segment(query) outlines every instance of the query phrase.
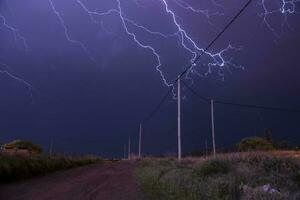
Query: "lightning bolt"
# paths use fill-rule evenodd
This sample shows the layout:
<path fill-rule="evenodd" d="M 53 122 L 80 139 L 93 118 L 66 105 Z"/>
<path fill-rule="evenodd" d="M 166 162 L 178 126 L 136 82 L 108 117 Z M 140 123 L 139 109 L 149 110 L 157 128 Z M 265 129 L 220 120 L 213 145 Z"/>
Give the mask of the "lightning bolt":
<path fill-rule="evenodd" d="M 13 73 L 10 71 L 12 71 L 11 66 L 10 68 L 7 64 L 0 62 L 0 66 L 5 69 L 0 69 L 0 74 L 6 75 L 7 76 L 13 80 L 22 84 L 28 89 L 32 103 L 33 103 L 33 91 L 37 91 L 36 90 L 30 83 L 19 77 Z"/>
<path fill-rule="evenodd" d="M 280 0 L 282 1 L 282 5 L 280 9 L 281 13 L 284 14 L 292 14 L 299 13 L 299 11 L 296 11 L 296 3 L 299 3 L 300 1 L 300 0 Z"/>
<path fill-rule="evenodd" d="M 28 89 L 31 100 L 31 103 L 33 103 L 33 91 L 36 91 L 34 87 L 28 82 L 18 76 L 14 73 L 13 74 L 13 69 L 8 65 L 2 62 L 0 62 L 0 74 L 4 75 L 15 81 L 20 83 L 26 87 Z M 0 25 L 0 29 L 6 29 L 13 33 L 15 44 L 18 45 L 18 42 L 21 41 L 24 51 L 27 52 L 29 51 L 29 46 L 26 38 L 21 34 L 20 30 L 14 27 L 8 23 L 5 17 L 5 16 L 0 13 L 0 18 L 2 22 Z"/>
<path fill-rule="evenodd" d="M 175 12 L 171 10 L 167 0 L 161 0 L 164 6 L 165 10 L 165 12 L 171 15 L 173 22 L 173 24 L 177 27 L 179 39 L 183 48 L 190 53 L 191 53 L 192 57 L 190 60 L 190 62 L 192 65 L 191 69 L 187 72 L 185 76 L 186 78 L 191 80 L 192 82 L 192 77 L 189 75 L 194 74 L 199 75 L 199 72 L 194 68 L 198 65 L 194 62 L 198 55 L 202 53 L 210 57 L 212 61 L 212 62 L 208 63 L 209 68 L 208 72 L 203 75 L 206 75 L 212 72 L 211 67 L 219 67 L 218 72 L 222 71 L 226 67 L 228 70 L 228 66 L 225 65 L 230 65 L 235 67 L 238 65 L 234 65 L 231 60 L 229 62 L 224 56 L 224 55 L 227 51 L 232 50 L 236 50 L 239 48 L 236 48 L 229 44 L 226 48 L 218 52 L 214 53 L 209 52 L 198 46 L 197 44 L 183 27 L 178 21 Z M 197 9 L 190 8 L 189 9 L 197 11 L 195 10 Z"/>
<path fill-rule="evenodd" d="M 93 57 L 91 53 L 85 45 L 81 42 L 77 40 L 71 38 L 70 34 L 69 33 L 68 29 L 62 16 L 58 10 L 57 10 L 53 1 L 54 0 L 48 0 L 48 1 L 53 12 L 57 17 L 60 23 L 62 28 L 63 28 L 64 34 L 67 40 L 67 41 L 71 43 L 79 46 L 86 54 L 89 58 L 94 64 L 98 65 L 95 58 Z"/>
<path fill-rule="evenodd" d="M 271 32 L 272 32 L 276 39 L 275 41 L 277 41 L 280 37 L 280 35 L 271 24 L 269 20 L 269 17 L 275 14 L 281 14 L 283 15 L 285 24 L 289 25 L 287 20 L 289 15 L 298 14 L 300 13 L 300 12 L 296 10 L 296 4 L 300 2 L 300 0 L 278 0 L 277 2 L 273 1 L 272 3 L 277 3 L 277 8 L 273 8 L 271 9 L 270 10 L 269 5 L 267 0 L 261 0 L 261 2 L 259 3 L 262 7 L 263 8 L 263 12 L 258 15 L 263 18 L 263 21 L 264 23 Z"/>
<path fill-rule="evenodd" d="M 6 19 L 0 12 L 0 18 L 2 22 L 2 24 L 0 24 L 0 29 L 1 29 L 5 28 L 12 32 L 12 33 L 14 37 L 14 39 L 17 45 L 18 40 L 19 41 L 21 41 L 24 49 L 26 52 L 29 51 L 29 47 L 26 39 L 20 32 L 19 29 L 16 28 L 8 24 Z"/>
<path fill-rule="evenodd" d="M 204 49 L 199 47 L 196 43 L 178 21 L 175 13 L 170 9 L 168 4 L 166 0 L 160 0 L 165 9 L 164 9 L 166 13 L 170 14 L 172 18 L 172 22 L 177 29 L 175 32 L 167 34 L 158 31 L 154 31 L 144 26 L 139 24 L 133 20 L 128 18 L 124 12 L 122 8 L 122 4 L 120 0 L 116 0 L 117 5 L 117 9 L 111 9 L 105 12 L 93 11 L 87 8 L 81 0 L 76 1 L 89 16 L 92 23 L 97 24 L 101 23 L 94 17 L 96 16 L 100 17 L 112 14 L 117 14 L 121 21 L 122 26 L 127 35 L 132 38 L 137 45 L 139 47 L 150 51 L 154 57 L 157 63 L 155 67 L 160 75 L 163 82 L 167 87 L 174 87 L 173 84 L 168 81 L 164 73 L 161 69 L 162 63 L 161 58 L 163 57 L 159 54 L 158 50 L 149 44 L 145 44 L 143 41 L 139 40 L 139 37 L 130 29 L 128 25 L 144 31 L 149 34 L 162 37 L 166 39 L 173 37 L 177 37 L 179 43 L 185 50 L 191 54 L 190 62 L 195 66 L 187 73 L 186 78 L 191 79 L 190 74 L 200 75 L 194 67 L 197 65 L 193 63 L 198 54 L 204 52 Z M 205 54 L 209 56 L 213 62 L 208 64 L 210 73 L 212 67 L 219 67 L 225 70 L 225 65 L 237 66 L 232 63 L 232 60 L 226 60 L 223 55 L 230 50 L 236 50 L 239 48 L 235 48 L 231 45 L 228 45 L 228 47 L 216 53 L 205 52 Z M 221 13 L 214 13 L 207 10 L 202 10 L 196 9 L 187 3 L 181 0 L 173 0 L 177 5 L 184 9 L 204 16 L 209 19 L 211 16 L 220 15 L 224 15 Z"/>
<path fill-rule="evenodd" d="M 116 0 L 117 2 L 119 14 L 123 27 L 125 31 L 135 42 L 139 47 L 146 49 L 151 51 L 155 57 L 157 62 L 156 69 L 159 73 L 165 85 L 169 87 L 173 87 L 173 84 L 168 82 L 163 72 L 160 68 L 162 66 L 161 57 L 159 54 L 152 46 L 143 44 L 142 42 L 138 40 L 136 35 L 132 32 L 129 29 L 127 25 L 126 18 L 123 12 L 120 0 Z"/>
<path fill-rule="evenodd" d="M 193 7 L 193 6 L 186 2 L 182 0 L 173 0 L 178 6 L 185 10 L 192 12 L 196 14 L 201 15 L 206 17 L 210 25 L 216 26 L 211 22 L 211 17 L 216 16 L 224 16 L 224 13 L 218 12 L 213 12 L 207 9 L 197 9 Z M 212 1 L 212 3 L 219 6 L 216 2 Z"/>
<path fill-rule="evenodd" d="M 160 68 L 162 66 L 161 57 L 155 48 L 150 45 L 146 44 L 139 40 L 137 35 L 132 31 L 129 29 L 128 24 L 130 24 L 135 27 L 143 30 L 150 34 L 160 36 L 166 38 L 172 37 L 176 35 L 176 33 L 168 34 L 164 34 L 160 32 L 156 31 L 153 31 L 144 26 L 140 25 L 134 21 L 126 17 L 122 9 L 121 2 L 118 0 L 116 0 L 117 4 L 117 9 L 111 9 L 105 12 L 94 11 L 90 11 L 83 3 L 82 1 L 78 0 L 77 1 L 78 3 L 83 9 L 90 17 L 91 21 L 96 24 L 99 24 L 99 21 L 96 20 L 94 16 L 104 16 L 112 14 L 117 14 L 120 18 L 122 26 L 128 36 L 130 36 L 137 45 L 141 48 L 149 50 L 154 56 L 154 59 L 155 57 L 157 63 L 155 67 L 162 79 L 164 84 L 168 87 L 172 87 L 174 85 L 170 83 L 169 83 L 166 78 L 163 72 Z"/>
<path fill-rule="evenodd" d="M 175 31 L 170 33 L 165 33 L 151 29 L 145 25 L 139 24 L 135 20 L 128 17 L 124 11 L 122 0 L 114 0 L 116 6 L 102 13 L 97 9 L 91 10 L 80 0 L 75 0 L 78 4 L 87 14 L 93 24 L 102 26 L 100 28 L 109 34 L 112 34 L 105 27 L 101 17 L 115 15 L 120 18 L 121 26 L 125 32 L 133 41 L 137 46 L 149 52 L 155 60 L 155 68 L 159 74 L 164 84 L 168 87 L 174 87 L 173 81 L 167 79 L 163 70 L 161 69 L 163 64 L 162 59 L 163 55 L 161 55 L 159 49 L 157 49 L 149 42 L 143 41 L 139 35 L 137 30 L 141 30 L 152 36 L 157 36 L 165 39 L 176 38 L 180 48 L 187 52 L 191 57 L 187 59 L 192 66 L 185 75 L 185 78 L 191 80 L 192 85 L 194 75 L 204 77 L 212 73 L 214 68 L 223 81 L 225 77 L 225 71 L 231 72 L 231 67 L 243 69 L 243 66 L 238 65 L 233 62 L 234 58 L 228 58 L 226 54 L 230 51 L 239 51 L 243 49 L 235 47 L 229 43 L 227 47 L 216 51 L 207 51 L 199 45 L 183 24 L 176 12 L 178 8 L 205 18 L 210 25 L 215 25 L 211 22 L 211 18 L 215 16 L 223 16 L 225 13 L 213 11 L 206 9 L 199 9 L 189 3 L 185 0 L 157 0 L 164 13 L 170 16 L 170 22 L 175 26 Z M 275 0 L 278 3 L 276 8 L 269 8 L 269 0 L 258 0 L 264 11 L 260 15 L 268 28 L 272 31 L 276 38 L 279 38 L 280 36 L 270 22 L 269 17 L 274 14 L 280 14 L 284 16 L 284 20 L 288 25 L 287 16 L 300 13 L 296 9 L 300 0 Z M 71 35 L 63 17 L 56 7 L 54 0 L 48 0 L 51 10 L 58 20 L 63 31 L 65 37 L 67 41 L 81 48 L 91 61 L 97 65 L 96 60 L 86 45 L 82 42 L 71 37 Z M 19 29 L 9 24 L 4 15 L 0 14 L 0 29 L 6 29 L 12 32 L 15 40 L 16 44 L 21 41 L 25 51 L 28 51 L 29 47 L 26 39 L 21 33 Z M 32 95 L 33 88 L 31 84 L 14 74 L 12 70 L 5 63 L 0 63 L 5 69 L 0 71 L 0 73 L 9 77 L 25 85 L 30 90 Z M 200 53 L 210 60 L 200 65 L 207 66 L 208 70 L 204 73 L 199 73 L 200 69 L 194 61 Z M 145 8 L 139 0 L 133 0 L 136 5 Z M 210 0 L 212 4 L 218 7 L 224 8 L 214 0 Z M 273 0 L 272 3 L 276 2 Z"/>
<path fill-rule="evenodd" d="M 115 14 L 120 15 L 120 10 L 116 9 L 111 9 L 105 12 L 100 12 L 96 10 L 97 11 L 90 11 L 84 4 L 81 0 L 77 0 L 78 3 L 89 16 L 93 24 L 102 24 L 103 26 L 103 21 L 99 22 L 94 16 L 101 16 L 99 17 L 106 16 L 111 14 Z M 142 29 L 150 34 L 155 35 L 157 35 L 165 38 L 169 38 L 175 36 L 176 36 L 177 33 L 165 34 L 157 31 L 153 31 L 146 27 L 137 23 L 133 20 L 126 17 L 122 13 L 122 18 L 128 23 L 132 24 L 131 25 L 136 27 Z"/>
<path fill-rule="evenodd" d="M 118 13 L 119 12 L 115 9 L 108 10 L 107 12 L 98 12 L 97 10 L 93 11 L 90 11 L 82 1 L 78 0 L 77 1 L 77 2 L 80 6 L 88 15 L 90 19 L 93 24 L 100 25 L 101 29 L 105 31 L 106 33 L 111 34 L 112 32 L 107 30 L 104 25 L 103 21 L 100 21 L 95 18 L 95 16 L 99 16 L 100 17 L 109 15 L 114 13 Z"/>

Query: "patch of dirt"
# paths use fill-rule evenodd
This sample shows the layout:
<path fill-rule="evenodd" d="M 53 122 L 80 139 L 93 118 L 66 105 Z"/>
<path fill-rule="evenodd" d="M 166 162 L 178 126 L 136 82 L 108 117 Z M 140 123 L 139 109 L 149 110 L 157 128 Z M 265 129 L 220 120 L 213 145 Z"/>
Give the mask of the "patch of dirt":
<path fill-rule="evenodd" d="M 53 173 L 42 177 L 38 177 L 33 179 L 4 185 L 0 185 L 0 199 L 11 200 L 65 200 L 87 200 L 91 199 L 104 200 L 139 200 L 143 199 L 137 183 L 134 177 L 133 172 L 137 164 L 133 162 L 120 161 L 122 162 L 106 162 L 101 164 L 97 164 Z"/>

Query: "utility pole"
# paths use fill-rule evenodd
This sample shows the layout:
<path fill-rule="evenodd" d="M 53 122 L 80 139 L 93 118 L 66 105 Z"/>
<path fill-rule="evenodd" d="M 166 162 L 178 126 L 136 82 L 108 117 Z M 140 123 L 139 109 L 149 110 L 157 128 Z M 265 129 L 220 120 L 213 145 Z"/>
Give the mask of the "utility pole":
<path fill-rule="evenodd" d="M 52 156 L 53 152 L 53 139 L 51 139 L 50 144 L 49 152 L 49 156 Z"/>
<path fill-rule="evenodd" d="M 139 135 L 139 149 L 138 156 L 140 160 L 141 157 L 141 150 L 142 136 L 142 124 L 140 124 Z"/>
<path fill-rule="evenodd" d="M 215 131 L 214 116 L 214 101 L 215 100 L 211 99 L 211 117 L 212 133 L 212 137 L 213 151 L 213 155 L 216 156 L 216 152 L 215 139 Z"/>
<path fill-rule="evenodd" d="M 178 86 L 177 96 L 178 102 L 178 118 L 177 122 L 178 128 L 178 160 L 181 161 L 181 83 L 180 78 L 182 77 L 178 76 L 178 82 L 177 80 Z"/>
<path fill-rule="evenodd" d="M 208 148 L 207 139 L 205 139 L 205 155 L 207 158 L 208 154 Z"/>
<path fill-rule="evenodd" d="M 124 144 L 124 161 L 126 158 L 126 144 Z"/>
<path fill-rule="evenodd" d="M 128 147 L 128 158 L 130 161 L 130 156 L 131 152 L 129 151 L 131 151 L 130 147 L 131 149 L 131 143 L 130 138 L 129 136 Z"/>

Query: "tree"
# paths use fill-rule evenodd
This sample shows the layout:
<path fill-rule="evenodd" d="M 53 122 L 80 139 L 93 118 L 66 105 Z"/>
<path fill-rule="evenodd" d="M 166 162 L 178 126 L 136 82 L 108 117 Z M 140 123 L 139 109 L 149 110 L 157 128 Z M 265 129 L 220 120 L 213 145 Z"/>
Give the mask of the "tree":
<path fill-rule="evenodd" d="M 264 150 L 274 150 L 274 147 L 272 143 L 263 138 L 259 137 L 248 137 L 250 138 L 245 138 L 240 141 L 236 146 L 239 152 L 240 151 L 247 151 Z"/>

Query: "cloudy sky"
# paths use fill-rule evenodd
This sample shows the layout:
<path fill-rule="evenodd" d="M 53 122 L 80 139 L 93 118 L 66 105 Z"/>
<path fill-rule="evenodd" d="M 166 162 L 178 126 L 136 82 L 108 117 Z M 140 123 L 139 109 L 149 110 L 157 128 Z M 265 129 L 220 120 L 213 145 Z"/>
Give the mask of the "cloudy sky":
<path fill-rule="evenodd" d="M 220 1 L 186 0 L 38 0 L 0 0 L 0 142 L 6 142 L 16 138 L 31 140 L 42 145 L 46 151 L 52 138 L 56 151 L 71 153 L 95 153 L 107 156 L 121 156 L 125 144 L 131 134 L 134 152 L 137 150 L 137 138 L 139 123 L 145 120 L 169 89 L 177 76 L 191 61 L 195 55 L 199 55 L 202 51 L 246 2 L 238 0 Z M 299 53 L 300 49 L 300 2 L 285 3 L 281 0 L 275 1 L 266 1 L 254 0 L 250 6 L 222 36 L 201 58 L 184 79 L 187 84 L 200 94 L 208 98 L 251 104 L 296 109 L 300 109 Z M 243 137 L 263 134 L 264 129 L 272 128 L 274 138 L 299 144 L 299 113 L 258 110 L 216 105 L 216 139 L 218 148 L 228 147 Z M 163 154 L 176 152 L 176 102 L 172 93 L 153 117 L 144 124 L 143 151 L 148 154 Z M 183 148 L 184 153 L 204 149 L 205 140 L 211 145 L 209 104 L 201 101 L 186 88 L 183 88 L 182 116 Z"/>

